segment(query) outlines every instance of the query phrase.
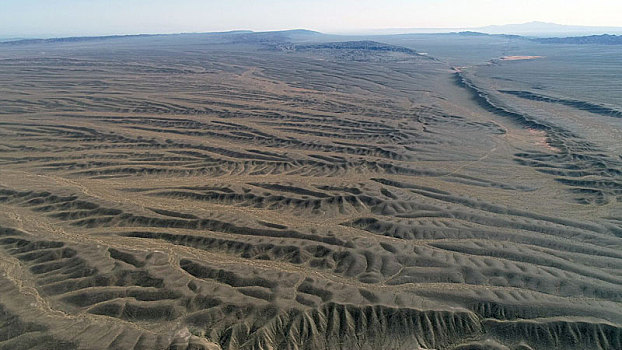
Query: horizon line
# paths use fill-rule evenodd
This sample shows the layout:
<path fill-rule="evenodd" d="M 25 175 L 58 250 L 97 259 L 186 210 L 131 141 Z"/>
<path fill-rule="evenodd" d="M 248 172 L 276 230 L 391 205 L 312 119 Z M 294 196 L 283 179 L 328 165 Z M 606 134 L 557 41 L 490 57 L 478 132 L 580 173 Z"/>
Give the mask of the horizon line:
<path fill-rule="evenodd" d="M 593 26 L 560 24 L 552 22 L 534 21 L 528 21 L 530 22 L 502 24 L 494 24 L 477 27 L 395 27 L 359 29 L 354 29 L 338 31 L 322 31 L 314 29 L 300 28 L 266 29 L 268 30 L 236 29 L 205 31 L 158 32 L 116 33 L 88 34 L 47 34 L 25 35 L 0 35 L 0 42 L 36 40 L 71 39 L 84 38 L 107 38 L 141 36 L 179 35 L 190 34 L 197 34 L 260 33 L 297 31 L 304 31 L 327 35 L 354 36 L 380 35 L 381 36 L 390 35 L 413 34 L 443 34 L 467 32 L 472 32 L 491 35 L 510 35 L 529 36 L 529 34 L 563 34 L 563 32 L 528 31 L 521 34 L 505 33 L 493 33 L 479 32 L 475 29 L 491 29 L 497 27 L 516 26 L 532 24 L 540 24 L 553 25 L 559 27 L 569 27 L 569 29 L 583 29 L 587 30 L 610 29 L 620 30 L 620 34 L 604 33 L 598 35 L 622 35 L 622 26 Z M 590 36 L 599 34 L 590 34 L 586 33 L 585 35 L 574 35 L 577 36 Z M 423 31 L 421 32 L 407 32 L 409 31 Z"/>

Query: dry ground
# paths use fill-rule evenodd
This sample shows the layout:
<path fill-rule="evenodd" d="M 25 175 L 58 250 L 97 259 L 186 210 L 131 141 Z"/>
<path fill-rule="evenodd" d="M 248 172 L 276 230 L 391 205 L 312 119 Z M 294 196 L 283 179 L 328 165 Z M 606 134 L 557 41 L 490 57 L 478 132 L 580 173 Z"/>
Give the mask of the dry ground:
<path fill-rule="evenodd" d="M 456 73 L 437 61 L 405 52 L 380 52 L 336 47 L 287 51 L 269 46 L 162 37 L 99 42 L 5 46 L 0 49 L 0 145 L 0 349 L 189 349 L 622 349 L 622 246 L 620 161 L 574 134 L 501 107 L 462 72 Z"/>

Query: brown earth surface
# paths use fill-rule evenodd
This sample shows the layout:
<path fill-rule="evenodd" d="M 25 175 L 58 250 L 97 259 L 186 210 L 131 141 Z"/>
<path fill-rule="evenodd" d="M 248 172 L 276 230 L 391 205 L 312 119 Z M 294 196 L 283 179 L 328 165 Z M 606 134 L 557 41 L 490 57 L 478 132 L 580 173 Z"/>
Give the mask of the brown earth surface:
<path fill-rule="evenodd" d="M 290 50 L 274 49 L 271 45 L 188 38 L 154 37 L 80 43 L 49 43 L 0 47 L 0 349 L 611 349 L 622 349 L 622 234 L 620 161 L 579 136 L 503 108 L 461 72 L 454 72 L 438 61 L 404 51 L 336 46 Z"/>

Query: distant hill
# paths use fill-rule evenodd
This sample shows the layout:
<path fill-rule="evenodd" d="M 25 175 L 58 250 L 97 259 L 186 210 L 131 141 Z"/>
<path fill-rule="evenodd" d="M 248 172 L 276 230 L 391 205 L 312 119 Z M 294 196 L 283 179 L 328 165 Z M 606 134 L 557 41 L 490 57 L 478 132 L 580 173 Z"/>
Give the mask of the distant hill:
<path fill-rule="evenodd" d="M 264 42 L 290 40 L 303 40 L 322 34 L 315 31 L 301 29 L 261 32 L 256 32 L 248 30 L 239 30 L 223 32 L 195 33 L 165 34 L 143 34 L 121 35 L 93 36 L 52 38 L 40 39 L 26 39 L 0 40 L 0 45 L 44 44 L 85 42 L 100 41 L 120 39 L 151 37 L 178 36 L 186 37 L 199 35 L 213 37 L 218 37 L 235 42 Z"/>
<path fill-rule="evenodd" d="M 611 35 L 606 34 L 602 35 L 598 35 L 584 36 L 574 37 L 552 38 L 542 38 L 534 39 L 534 41 L 547 44 L 590 44 L 613 45 L 622 45 L 622 35 Z"/>
<path fill-rule="evenodd" d="M 146 37 L 157 36 L 157 34 L 139 34 L 135 35 L 121 35 L 99 36 L 73 37 L 54 38 L 44 39 L 19 39 L 15 40 L 1 41 L 0 43 L 6 45 L 34 44 L 47 43 L 62 43 L 81 42 L 86 41 L 107 40 L 123 38 L 133 38 Z"/>

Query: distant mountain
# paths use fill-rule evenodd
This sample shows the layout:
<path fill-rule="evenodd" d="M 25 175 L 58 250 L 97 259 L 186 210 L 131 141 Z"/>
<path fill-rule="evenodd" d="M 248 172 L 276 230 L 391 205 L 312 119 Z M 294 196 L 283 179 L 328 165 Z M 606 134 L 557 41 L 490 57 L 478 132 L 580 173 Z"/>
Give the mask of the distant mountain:
<path fill-rule="evenodd" d="M 533 39 L 533 40 L 541 43 L 550 44 L 590 44 L 613 45 L 622 45 L 622 35 L 611 35 L 606 34 L 602 35 L 581 36 L 577 37 L 567 37 L 543 38 Z"/>
<path fill-rule="evenodd" d="M 622 27 L 608 27 L 586 26 L 580 26 L 562 25 L 553 23 L 539 22 L 531 22 L 519 24 L 495 25 L 471 29 L 475 31 L 491 34 L 511 34 L 527 36 L 558 36 L 562 35 L 567 36 L 583 36 L 590 35 L 613 34 L 622 34 Z"/>

